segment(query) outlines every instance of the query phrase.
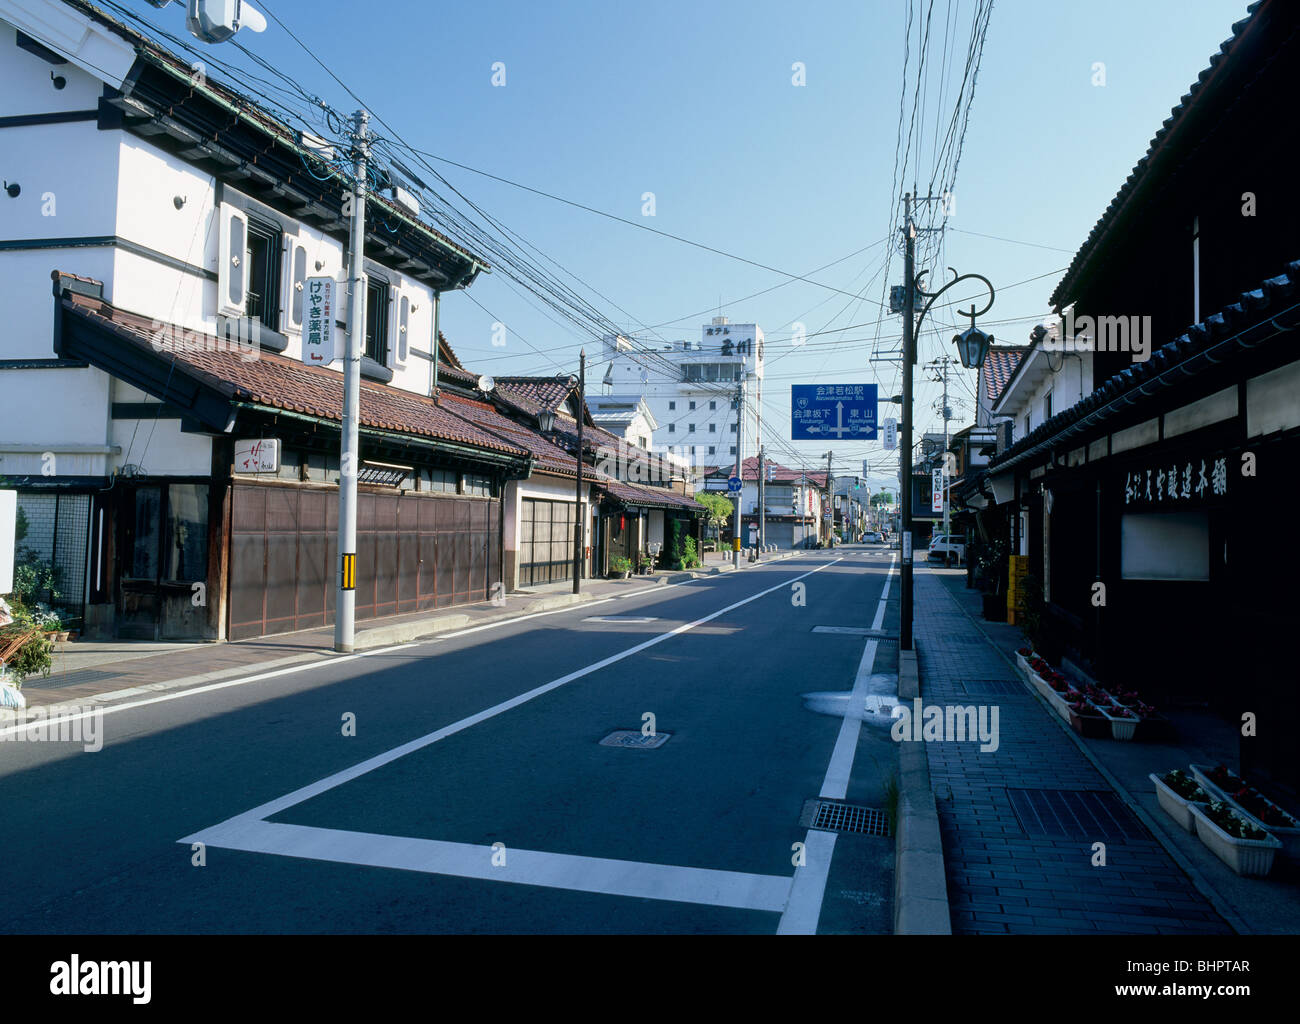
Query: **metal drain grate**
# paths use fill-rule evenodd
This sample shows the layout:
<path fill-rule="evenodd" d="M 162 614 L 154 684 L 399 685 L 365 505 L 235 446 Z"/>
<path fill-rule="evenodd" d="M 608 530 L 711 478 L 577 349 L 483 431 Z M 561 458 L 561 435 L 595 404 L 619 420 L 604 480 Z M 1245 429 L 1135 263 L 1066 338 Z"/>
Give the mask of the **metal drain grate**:
<path fill-rule="evenodd" d="M 837 801 L 816 799 L 806 802 L 799 824 L 803 827 L 825 831 L 869 835 L 886 837 L 890 834 L 887 815 L 881 810 Z"/>
<path fill-rule="evenodd" d="M 1114 792 L 1106 791 L 1036 790 L 1007 788 L 1006 793 L 1023 830 L 1030 836 L 1110 841 L 1141 840 L 1148 838 L 1146 832 Z"/>
<path fill-rule="evenodd" d="M 1022 683 L 1015 681 L 988 679 L 980 680 L 965 680 L 961 685 L 966 694 L 983 696 L 1006 695 L 1029 696 L 1028 692 Z"/>
<path fill-rule="evenodd" d="M 658 732 L 651 736 L 644 735 L 638 730 L 617 730 L 599 741 L 599 745 L 606 746 L 636 749 L 655 749 L 663 745 L 669 739 L 671 734 Z"/>

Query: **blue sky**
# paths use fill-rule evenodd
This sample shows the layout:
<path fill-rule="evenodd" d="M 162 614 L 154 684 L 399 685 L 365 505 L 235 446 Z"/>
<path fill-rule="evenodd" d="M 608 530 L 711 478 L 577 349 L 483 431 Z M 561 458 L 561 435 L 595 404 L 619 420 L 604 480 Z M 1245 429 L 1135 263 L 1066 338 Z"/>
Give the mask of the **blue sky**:
<path fill-rule="evenodd" d="M 490 2 L 455 5 L 399 0 L 359 7 L 334 0 L 267 0 L 263 3 L 409 145 L 831 287 L 796 280 L 742 303 L 733 301 L 790 279 L 439 163 L 449 183 L 592 289 L 585 296 L 604 316 L 631 331 L 657 325 L 653 338 L 694 338 L 718 305 L 734 321 L 757 321 L 768 336 L 764 430 L 788 439 L 789 384 L 879 382 L 882 396 L 899 390 L 898 364 L 869 359 L 898 345 L 901 319 L 816 337 L 797 350 L 790 345 L 792 322 L 812 332 L 878 321 L 882 284 L 902 283 L 901 257 L 881 276 L 892 194 L 908 0 L 816 0 L 798 5 L 763 0 L 669 1 L 646 5 L 608 2 Z M 1023 343 L 1069 261 L 1173 107 L 1245 11 L 1245 0 L 995 0 L 939 263 L 988 276 L 1000 291 L 988 319 L 1000 343 Z M 467 366 L 497 374 L 572 371 L 581 345 L 598 361 L 600 343 L 495 273 L 443 301 L 443 330 Z M 914 0 L 909 80 L 916 75 L 922 20 L 932 10 L 926 77 L 906 184 L 930 179 L 936 121 L 951 118 L 960 70 L 943 76 L 945 31 L 962 64 L 976 0 Z M 239 40 L 338 109 L 351 111 L 357 104 L 273 22 L 266 33 Z M 837 468 L 888 463 L 878 443 L 836 446 Z M 917 428 L 942 429 L 932 405 L 940 390 L 918 373 Z M 774 440 L 770 450 L 781 462 L 814 461 L 827 445 Z M 972 420 L 972 374 L 952 382 L 957 427 Z M 141 0 L 121 0 L 160 26 L 183 31 L 180 8 L 158 12 Z M 949 328 L 922 336 L 921 362 L 952 350 Z M 507 324 L 506 346 L 491 346 L 494 319 Z M 238 65 L 247 60 L 226 43 L 212 52 Z M 641 216 L 644 192 L 654 192 L 656 216 Z M 795 61 L 804 63 L 806 86 L 791 84 Z M 505 63 L 506 86 L 491 84 L 497 61 Z M 814 274 L 810 272 L 873 243 L 874 247 Z M 1093 85 L 1096 61 L 1105 63 L 1105 85 Z M 991 234 L 1041 247 L 979 237 Z"/>

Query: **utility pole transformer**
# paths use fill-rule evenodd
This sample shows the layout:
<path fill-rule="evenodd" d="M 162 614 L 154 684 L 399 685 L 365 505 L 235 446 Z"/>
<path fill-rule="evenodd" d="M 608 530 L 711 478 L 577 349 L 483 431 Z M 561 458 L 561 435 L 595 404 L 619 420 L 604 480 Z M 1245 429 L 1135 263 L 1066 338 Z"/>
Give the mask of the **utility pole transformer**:
<path fill-rule="evenodd" d="M 354 648 L 355 616 L 357 501 L 360 365 L 366 314 L 366 291 L 364 271 L 365 205 L 368 146 L 368 112 L 361 110 L 354 115 L 353 145 L 354 151 L 354 185 L 352 203 L 351 239 L 349 249 L 349 319 L 344 362 L 344 384 L 340 460 L 338 538 L 339 569 L 334 644 L 336 652 L 351 653 Z"/>

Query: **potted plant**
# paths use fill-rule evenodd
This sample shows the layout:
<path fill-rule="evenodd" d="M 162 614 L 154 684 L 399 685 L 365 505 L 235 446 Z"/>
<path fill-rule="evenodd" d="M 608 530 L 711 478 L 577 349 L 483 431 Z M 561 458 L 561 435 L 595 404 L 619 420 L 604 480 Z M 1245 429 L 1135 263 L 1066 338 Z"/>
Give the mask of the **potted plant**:
<path fill-rule="evenodd" d="M 1135 712 L 1128 708 L 1112 704 L 1099 706 L 1100 711 L 1110 724 L 1112 738 L 1121 741 L 1131 741 L 1134 737 L 1139 720 Z"/>
<path fill-rule="evenodd" d="M 1196 828 L 1189 805 L 1193 803 L 1209 806 L 1210 796 L 1188 774 L 1180 769 L 1174 769 L 1161 777 L 1153 773 L 1148 776 L 1154 783 L 1160 807 L 1187 832 L 1194 833 Z"/>
<path fill-rule="evenodd" d="M 1270 873 L 1277 851 L 1283 847 L 1279 840 L 1249 822 L 1223 801 L 1211 801 L 1203 811 L 1200 804 L 1190 803 L 1189 808 L 1194 818 L 1197 835 L 1206 846 L 1236 873 L 1243 876 L 1262 877 Z"/>
<path fill-rule="evenodd" d="M 1284 856 L 1293 861 L 1300 862 L 1300 821 L 1267 798 L 1255 788 L 1220 764 L 1211 770 L 1207 766 L 1192 764 L 1192 773 L 1211 796 L 1228 804 L 1255 826 L 1265 829 L 1282 843 Z"/>
<path fill-rule="evenodd" d="M 632 563 L 629 557 L 620 556 L 611 559 L 611 577 L 619 579 L 625 579 L 629 578 L 632 568 Z"/>
<path fill-rule="evenodd" d="M 1097 738 L 1109 735 L 1109 724 L 1097 709 L 1086 699 L 1082 699 L 1068 706 L 1070 726 L 1080 735 L 1086 738 Z"/>

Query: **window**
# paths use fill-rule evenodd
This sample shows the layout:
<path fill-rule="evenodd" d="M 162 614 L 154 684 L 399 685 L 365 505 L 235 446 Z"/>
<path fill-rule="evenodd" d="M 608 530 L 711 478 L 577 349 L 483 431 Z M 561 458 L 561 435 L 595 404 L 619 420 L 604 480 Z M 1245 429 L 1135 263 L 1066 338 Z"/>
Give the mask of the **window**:
<path fill-rule="evenodd" d="M 269 330 L 278 330 L 280 317 L 279 300 L 281 284 L 281 265 L 282 231 L 277 227 L 249 218 L 247 226 L 246 257 L 248 268 L 248 289 L 246 310 L 248 318 L 257 320 Z"/>
<path fill-rule="evenodd" d="M 435 469 L 431 470 L 422 470 L 420 475 L 421 481 L 421 489 L 434 492 L 451 493 L 457 493 L 458 474 L 451 471 Z"/>
<path fill-rule="evenodd" d="M 180 582 L 207 581 L 208 527 L 208 485 L 175 483 L 141 487 L 136 490 L 133 527 L 127 557 L 129 578 L 154 582 Z"/>
<path fill-rule="evenodd" d="M 690 401 L 688 405 L 688 410 L 693 411 L 696 409 L 696 405 L 695 401 Z"/>
<path fill-rule="evenodd" d="M 732 423 L 730 426 L 731 432 L 736 433 L 738 432 L 738 424 Z"/>
<path fill-rule="evenodd" d="M 676 402 L 671 400 L 668 403 L 668 410 L 672 411 L 676 409 Z"/>
<path fill-rule="evenodd" d="M 365 355 L 381 365 L 387 365 L 388 345 L 388 310 L 390 286 L 387 282 L 373 278 L 367 278 Z"/>
<path fill-rule="evenodd" d="M 1027 414 L 1024 421 L 1024 435 L 1027 436 L 1030 432 L 1030 416 Z"/>
<path fill-rule="evenodd" d="M 731 402 L 730 407 L 732 410 L 736 410 L 738 407 L 738 401 L 733 399 Z"/>
<path fill-rule="evenodd" d="M 462 478 L 463 482 L 461 494 L 486 497 L 491 497 L 491 486 L 492 482 L 490 477 L 472 474 L 464 474 Z"/>
<path fill-rule="evenodd" d="M 716 446 L 708 446 L 708 455 L 712 455 L 716 454 Z"/>
<path fill-rule="evenodd" d="M 668 433 L 675 433 L 676 424 L 671 422 L 668 426 Z"/>
<path fill-rule="evenodd" d="M 709 433 L 716 433 L 716 423 L 709 423 Z"/>
<path fill-rule="evenodd" d="M 1048 392 L 1045 396 L 1044 401 L 1044 420 L 1049 420 L 1052 416 L 1052 393 Z"/>
<path fill-rule="evenodd" d="M 696 429 L 696 424 L 690 423 L 688 426 L 688 432 L 694 433 Z"/>
<path fill-rule="evenodd" d="M 709 407 L 711 411 L 716 410 L 717 404 L 715 400 L 710 400 Z"/>
<path fill-rule="evenodd" d="M 735 456 L 736 452 L 736 447 L 731 445 L 730 450 L 730 454 Z"/>

